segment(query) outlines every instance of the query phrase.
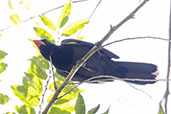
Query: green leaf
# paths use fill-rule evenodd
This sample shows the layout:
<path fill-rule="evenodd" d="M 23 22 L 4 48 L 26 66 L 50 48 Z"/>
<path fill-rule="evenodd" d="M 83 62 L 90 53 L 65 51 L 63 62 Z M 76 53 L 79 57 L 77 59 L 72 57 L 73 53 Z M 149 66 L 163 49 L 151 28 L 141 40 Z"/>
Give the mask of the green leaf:
<path fill-rule="evenodd" d="M 26 77 L 25 78 L 27 79 L 27 83 L 30 84 L 30 83 L 34 83 L 38 89 L 41 94 L 42 91 L 42 82 L 43 84 L 42 79 L 38 78 L 36 75 L 29 73 L 25 73 Z M 23 84 L 24 84 L 24 83 L 23 82 Z"/>
<path fill-rule="evenodd" d="M 4 58 L 7 54 L 7 53 L 1 50 L 0 51 L 0 60 L 4 59 Z"/>
<path fill-rule="evenodd" d="M 16 105 L 15 110 L 20 114 L 36 114 L 35 110 L 34 109 L 34 108 L 24 105 L 23 105 L 20 107 Z"/>
<path fill-rule="evenodd" d="M 75 33 L 79 30 L 81 30 L 84 26 L 84 24 L 88 24 L 90 22 L 87 20 L 78 20 L 77 22 L 73 23 L 70 24 L 63 29 L 62 34 L 62 35 L 67 36 L 69 36 Z"/>
<path fill-rule="evenodd" d="M 84 100 L 81 94 L 79 94 L 77 100 L 76 101 L 75 110 L 76 114 L 85 114 L 85 105 Z"/>
<path fill-rule="evenodd" d="M 39 106 L 39 97 L 31 97 L 28 101 L 29 106 L 33 107 L 34 106 Z"/>
<path fill-rule="evenodd" d="M 55 41 L 52 35 L 44 29 L 43 28 L 35 27 L 34 28 L 35 32 L 37 36 L 38 36 L 42 39 L 46 39 L 53 43 L 55 43 Z"/>
<path fill-rule="evenodd" d="M 89 110 L 87 114 L 94 114 L 99 110 L 100 106 L 100 103 L 99 105 L 95 107 L 90 110 Z"/>
<path fill-rule="evenodd" d="M 32 63 L 30 64 L 35 64 L 45 69 L 49 69 L 49 65 L 50 66 L 48 61 L 41 56 L 34 56 L 31 60 Z"/>
<path fill-rule="evenodd" d="M 40 78 L 45 80 L 47 77 L 46 71 L 41 67 L 35 64 L 31 64 L 31 70 L 34 74 Z"/>
<path fill-rule="evenodd" d="M 9 98 L 7 95 L 2 95 L 4 94 L 0 93 L 0 104 L 6 104 L 8 102 Z"/>
<path fill-rule="evenodd" d="M 43 23 L 50 29 L 56 31 L 58 29 L 56 27 L 51 20 L 49 20 L 46 16 L 42 15 L 40 15 L 40 17 Z"/>
<path fill-rule="evenodd" d="M 5 71 L 5 70 L 7 66 L 7 64 L 2 62 L 0 62 L 0 74 Z"/>
<path fill-rule="evenodd" d="M 18 89 L 19 86 L 17 85 L 11 85 L 12 90 L 15 95 L 22 101 L 27 104 L 28 104 L 27 99 L 26 101 L 26 96 L 23 95 Z M 24 91 L 24 90 L 23 89 L 23 91 Z"/>
<path fill-rule="evenodd" d="M 37 76 L 42 79 L 46 79 L 47 77 L 46 71 L 44 70 L 49 69 L 49 64 L 47 60 L 46 60 L 41 56 L 35 56 L 37 57 L 33 57 L 31 60 L 31 68 L 29 69 L 29 73 L 33 73 Z"/>
<path fill-rule="evenodd" d="M 0 34 L 0 38 L 2 35 L 3 34 Z"/>
<path fill-rule="evenodd" d="M 17 24 L 21 23 L 21 21 L 18 15 L 19 14 L 14 14 L 10 16 L 10 19 L 14 24 L 19 25 Z"/>
<path fill-rule="evenodd" d="M 71 3 L 70 2 L 67 4 L 65 4 L 61 14 L 58 20 L 58 24 L 59 28 L 61 28 L 65 25 L 68 20 L 69 17 L 68 17 L 71 12 Z"/>
<path fill-rule="evenodd" d="M 108 114 L 110 109 L 110 107 L 103 113 L 101 114 Z"/>
<path fill-rule="evenodd" d="M 48 114 L 72 114 L 69 112 L 56 107 L 52 107 L 49 112 Z"/>
<path fill-rule="evenodd" d="M 162 105 L 160 103 L 159 108 L 158 114 L 164 114 L 164 111 Z"/>

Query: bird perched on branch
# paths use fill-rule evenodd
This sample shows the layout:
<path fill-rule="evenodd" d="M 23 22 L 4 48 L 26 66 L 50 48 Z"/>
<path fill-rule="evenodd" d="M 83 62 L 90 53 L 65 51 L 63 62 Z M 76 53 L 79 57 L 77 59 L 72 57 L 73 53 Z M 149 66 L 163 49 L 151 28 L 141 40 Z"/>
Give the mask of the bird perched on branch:
<path fill-rule="evenodd" d="M 148 63 L 132 62 L 125 62 L 112 60 L 113 58 L 115 59 L 119 59 L 119 56 L 118 56 L 106 49 L 102 48 L 89 58 L 83 66 L 77 71 L 72 80 L 81 82 L 90 78 L 97 76 L 102 76 L 98 78 L 96 78 L 96 81 L 107 81 L 111 81 L 112 76 L 120 79 L 128 79 L 127 82 L 130 82 L 136 84 L 150 84 L 155 83 L 154 79 L 155 79 L 158 73 L 157 72 L 157 66 L 153 64 Z M 70 39 L 64 40 L 63 40 L 59 46 L 53 44 L 49 41 L 45 39 L 43 40 L 33 40 L 33 41 L 37 47 L 44 58 L 50 61 L 49 55 L 50 57 L 51 55 L 52 63 L 55 67 L 57 72 L 61 75 L 65 77 L 66 77 L 74 65 L 76 65 L 79 60 L 95 45 L 93 44 L 88 42 L 77 40 Z M 106 76 L 111 76 L 111 77 L 104 77 Z M 143 79 L 147 81 L 142 81 Z"/>

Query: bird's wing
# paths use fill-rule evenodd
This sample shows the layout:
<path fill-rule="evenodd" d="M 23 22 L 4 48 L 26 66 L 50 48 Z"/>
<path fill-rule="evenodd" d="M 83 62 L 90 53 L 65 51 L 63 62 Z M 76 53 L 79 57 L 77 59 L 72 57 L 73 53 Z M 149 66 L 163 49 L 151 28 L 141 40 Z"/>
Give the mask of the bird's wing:
<path fill-rule="evenodd" d="M 61 45 L 74 45 L 87 46 L 91 48 L 95 45 L 95 44 L 84 41 L 72 39 L 65 39 L 67 40 L 63 40 L 61 43 Z M 117 59 L 120 57 L 115 54 L 111 52 L 106 49 L 102 48 L 100 51 L 101 53 L 109 57 L 109 58 L 113 58 Z"/>

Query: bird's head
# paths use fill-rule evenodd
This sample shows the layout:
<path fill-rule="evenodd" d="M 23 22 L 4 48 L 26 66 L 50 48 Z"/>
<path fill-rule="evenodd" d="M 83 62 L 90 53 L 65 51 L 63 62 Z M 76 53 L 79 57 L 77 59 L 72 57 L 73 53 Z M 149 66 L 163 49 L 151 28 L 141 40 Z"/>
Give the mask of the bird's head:
<path fill-rule="evenodd" d="M 41 40 L 33 40 L 33 41 L 39 50 L 42 55 L 48 60 L 49 60 L 49 55 L 50 57 L 53 53 L 53 48 L 54 44 L 53 44 L 49 41 L 45 39 Z"/>

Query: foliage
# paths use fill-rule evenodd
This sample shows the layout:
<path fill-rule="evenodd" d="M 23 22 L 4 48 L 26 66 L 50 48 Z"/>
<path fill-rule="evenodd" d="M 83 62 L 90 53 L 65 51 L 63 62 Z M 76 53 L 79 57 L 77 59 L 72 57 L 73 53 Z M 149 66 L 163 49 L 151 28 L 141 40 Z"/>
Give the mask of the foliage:
<path fill-rule="evenodd" d="M 4 95 L 0 93 L 0 104 L 6 104 L 8 102 L 9 98 L 7 95 Z"/>
<path fill-rule="evenodd" d="M 158 114 L 164 114 L 164 111 L 162 105 L 160 103 L 159 108 Z"/>

